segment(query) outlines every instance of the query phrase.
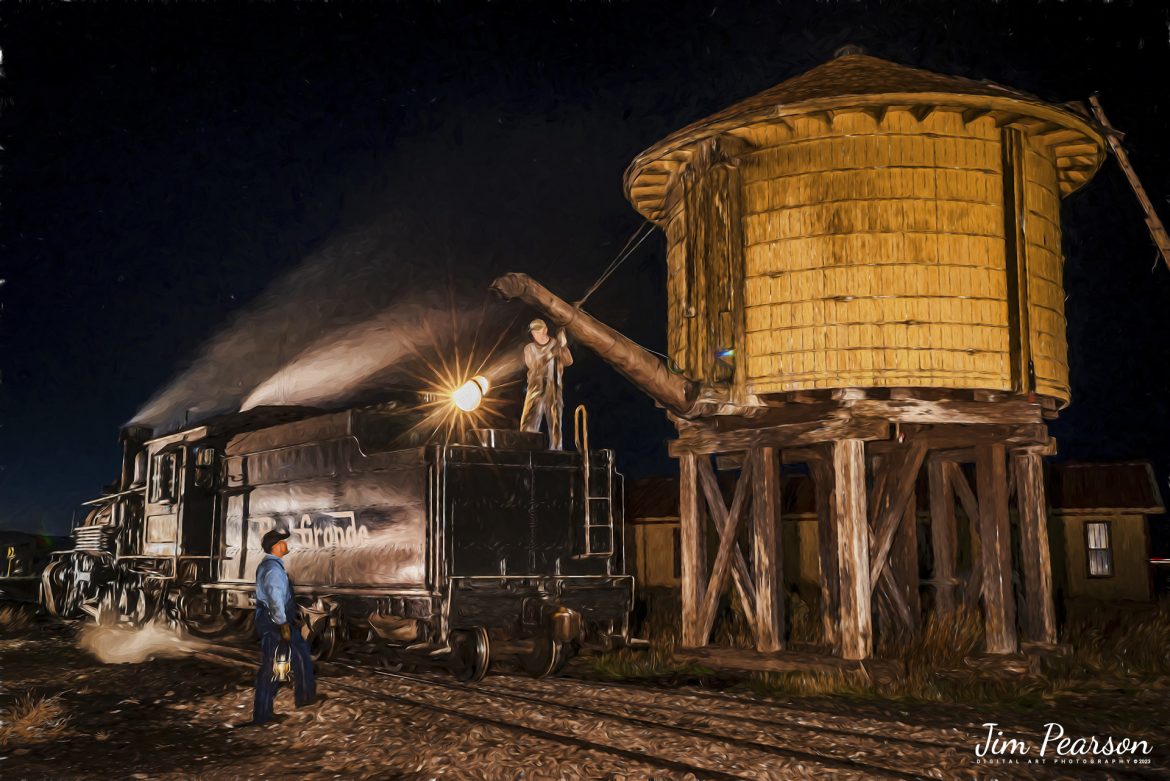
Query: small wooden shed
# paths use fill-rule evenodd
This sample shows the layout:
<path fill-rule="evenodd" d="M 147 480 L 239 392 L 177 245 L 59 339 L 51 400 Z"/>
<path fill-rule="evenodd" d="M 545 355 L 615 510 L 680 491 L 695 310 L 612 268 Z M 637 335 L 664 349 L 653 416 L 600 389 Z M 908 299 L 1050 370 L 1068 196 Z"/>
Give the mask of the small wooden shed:
<path fill-rule="evenodd" d="M 1164 503 L 1150 464 L 1145 462 L 1087 463 L 1053 465 L 1048 476 L 1048 492 L 1051 509 L 1049 528 L 1052 544 L 1054 585 L 1058 593 L 1070 598 L 1147 601 L 1152 597 L 1152 577 L 1150 562 L 1149 516 L 1165 513 Z"/>

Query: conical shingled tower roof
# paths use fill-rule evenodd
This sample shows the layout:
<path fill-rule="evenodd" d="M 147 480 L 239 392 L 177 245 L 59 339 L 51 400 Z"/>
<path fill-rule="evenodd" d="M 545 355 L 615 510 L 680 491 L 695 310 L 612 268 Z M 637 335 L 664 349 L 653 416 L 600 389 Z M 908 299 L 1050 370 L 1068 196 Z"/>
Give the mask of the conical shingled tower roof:
<path fill-rule="evenodd" d="M 1092 177 L 1104 157 L 1104 139 L 1081 106 L 1052 104 L 1030 94 L 989 82 L 934 73 L 862 54 L 845 54 L 675 132 L 637 156 L 625 172 L 627 197 L 644 216 L 660 222 L 667 185 L 674 172 L 689 159 L 696 143 L 726 133 L 752 143 L 755 128 L 801 116 L 816 115 L 831 123 L 834 112 L 862 110 L 879 114 L 898 109 L 910 110 L 924 116 L 935 110 L 962 111 L 965 121 L 992 115 L 997 123 L 1018 125 L 1026 133 L 1047 136 L 1055 148 L 1062 192 L 1067 195 Z"/>

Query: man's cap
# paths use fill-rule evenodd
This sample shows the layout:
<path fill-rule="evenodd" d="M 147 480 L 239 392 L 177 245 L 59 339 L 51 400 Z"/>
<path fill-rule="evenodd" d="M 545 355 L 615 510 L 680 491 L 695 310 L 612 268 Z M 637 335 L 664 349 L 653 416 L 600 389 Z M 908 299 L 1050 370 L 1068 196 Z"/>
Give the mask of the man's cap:
<path fill-rule="evenodd" d="M 547 326 L 544 320 L 538 318 L 531 321 L 528 328 L 529 332 L 540 330 L 547 330 Z"/>
<path fill-rule="evenodd" d="M 270 553 L 276 543 L 285 540 L 290 537 L 290 532 L 283 530 L 274 529 L 267 532 L 263 537 L 261 541 L 261 546 L 265 553 Z"/>

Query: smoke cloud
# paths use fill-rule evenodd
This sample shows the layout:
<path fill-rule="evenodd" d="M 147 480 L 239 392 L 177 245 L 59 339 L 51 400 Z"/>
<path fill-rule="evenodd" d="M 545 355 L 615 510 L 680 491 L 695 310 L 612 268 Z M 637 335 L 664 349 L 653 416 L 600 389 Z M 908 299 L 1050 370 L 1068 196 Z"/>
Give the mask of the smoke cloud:
<path fill-rule="evenodd" d="M 181 657 L 213 646 L 205 642 L 181 638 L 172 631 L 154 622 L 138 629 L 119 627 L 106 627 L 89 624 L 83 627 L 78 639 L 79 646 L 102 662 L 109 664 L 137 664 L 156 658 L 166 658 Z"/>
<path fill-rule="evenodd" d="M 270 405 L 336 408 L 373 400 L 386 389 L 433 390 L 442 379 L 461 382 L 475 373 L 490 372 L 497 385 L 520 368 L 518 343 L 524 331 L 511 327 L 522 312 L 494 299 L 486 289 L 491 274 L 457 277 L 443 274 L 443 252 L 401 241 L 394 231 L 377 226 L 353 231 L 309 258 L 300 268 L 280 280 L 205 345 L 191 365 L 143 406 L 130 423 L 152 427 L 156 437 L 219 415 Z"/>

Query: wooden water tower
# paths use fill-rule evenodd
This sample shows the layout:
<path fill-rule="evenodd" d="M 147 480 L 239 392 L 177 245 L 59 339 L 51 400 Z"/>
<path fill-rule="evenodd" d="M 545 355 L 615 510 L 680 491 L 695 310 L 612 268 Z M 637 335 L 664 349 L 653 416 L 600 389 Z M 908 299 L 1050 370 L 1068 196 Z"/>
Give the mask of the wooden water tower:
<path fill-rule="evenodd" d="M 783 648 L 785 625 L 779 529 L 780 463 L 807 463 L 818 485 L 822 608 L 825 636 L 845 658 L 866 659 L 873 647 L 873 614 L 894 631 L 916 629 L 921 611 L 914 488 L 924 468 L 930 484 L 931 604 L 943 615 L 965 601 L 982 604 L 989 652 L 1017 650 L 1017 602 L 1025 641 L 1055 642 L 1041 456 L 1055 452 L 1044 423 L 1070 402 L 1060 231 L 1060 199 L 1088 181 L 1104 158 L 1105 139 L 1081 108 L 1054 105 L 1006 87 L 914 69 L 858 53 L 849 53 L 674 133 L 635 158 L 625 176 L 631 204 L 667 233 L 669 370 L 597 323 L 530 281 L 497 288 L 543 309 L 667 408 L 680 432 L 669 451 L 680 460 L 684 646 L 706 646 L 728 577 L 740 599 L 761 651 Z M 957 573 L 956 502 L 968 516 L 979 556 L 966 578 Z M 740 485 L 729 508 L 718 491 L 711 459 L 741 468 Z M 1010 502 L 1018 504 L 1020 595 L 1014 594 Z M 707 517 L 721 540 L 708 572 Z M 750 556 L 737 542 L 741 519 L 750 519 Z"/>

